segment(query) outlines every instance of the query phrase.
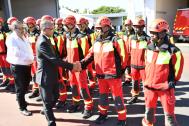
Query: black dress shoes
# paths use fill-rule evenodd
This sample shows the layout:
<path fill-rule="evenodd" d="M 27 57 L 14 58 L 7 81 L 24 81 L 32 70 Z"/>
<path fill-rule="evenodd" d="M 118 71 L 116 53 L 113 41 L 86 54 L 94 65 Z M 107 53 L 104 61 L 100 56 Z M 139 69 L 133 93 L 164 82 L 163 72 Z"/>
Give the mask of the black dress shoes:
<path fill-rule="evenodd" d="M 31 116 L 32 114 L 32 112 L 31 112 L 26 109 L 22 110 L 21 109 L 21 114 L 25 115 L 26 116 Z"/>

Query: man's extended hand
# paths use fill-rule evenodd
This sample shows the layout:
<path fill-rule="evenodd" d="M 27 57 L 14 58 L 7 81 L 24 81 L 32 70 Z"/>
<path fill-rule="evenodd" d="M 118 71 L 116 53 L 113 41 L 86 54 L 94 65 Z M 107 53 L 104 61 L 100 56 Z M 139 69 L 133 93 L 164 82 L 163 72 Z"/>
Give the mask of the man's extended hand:
<path fill-rule="evenodd" d="M 82 64 L 78 61 L 75 61 L 77 62 L 73 63 L 73 71 L 78 72 L 80 72 L 82 70 L 81 65 Z"/>

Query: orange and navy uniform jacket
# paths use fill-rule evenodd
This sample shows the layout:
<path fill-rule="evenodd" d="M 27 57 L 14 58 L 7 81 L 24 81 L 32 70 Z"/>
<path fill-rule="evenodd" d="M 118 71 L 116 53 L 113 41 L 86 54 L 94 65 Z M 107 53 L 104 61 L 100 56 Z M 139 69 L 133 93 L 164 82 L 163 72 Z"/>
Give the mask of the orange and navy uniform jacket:
<path fill-rule="evenodd" d="M 66 38 L 66 42 L 67 54 L 67 58 L 68 62 L 74 63 L 75 61 L 79 61 L 83 59 L 88 53 L 89 51 L 89 47 L 90 47 L 88 42 L 88 38 L 87 36 L 83 37 L 83 36 L 78 30 L 77 28 L 76 31 L 72 34 L 71 35 L 68 33 L 67 32 Z"/>
<path fill-rule="evenodd" d="M 33 52 L 34 56 L 36 56 L 36 45 L 37 39 L 40 34 L 40 30 L 39 32 L 36 28 L 34 31 L 27 34 L 28 41 L 30 42 Z"/>
<path fill-rule="evenodd" d="M 94 61 L 95 66 L 96 70 L 96 77 L 100 79 L 116 78 L 120 78 L 122 74 L 123 74 L 127 64 L 128 54 L 124 45 L 124 44 L 123 40 L 119 38 L 112 33 L 110 32 L 107 38 L 103 40 L 100 36 L 96 40 L 94 44 L 90 50 L 89 54 L 81 61 L 82 67 L 84 69 L 85 69 L 87 65 L 93 61 Z"/>
<path fill-rule="evenodd" d="M 146 76 L 144 84 L 144 86 L 148 88 L 161 90 L 168 89 L 168 83 L 171 82 L 175 82 L 179 80 L 181 76 L 183 70 L 184 60 L 183 56 L 181 52 L 175 45 L 171 44 L 170 43 L 168 38 L 166 38 L 161 46 L 157 47 L 155 43 L 151 43 L 148 45 L 148 49 L 146 51 L 146 55 L 145 57 L 146 61 L 146 65 L 145 70 Z"/>
<path fill-rule="evenodd" d="M 55 49 L 59 50 L 58 51 L 59 57 L 62 59 L 66 58 L 67 54 L 66 47 L 66 35 L 64 31 L 62 30 L 61 32 L 55 31 L 53 35 L 54 41 L 55 42 L 54 45 L 55 43 L 57 47 Z"/>
<path fill-rule="evenodd" d="M 141 36 L 139 36 L 136 34 L 131 36 L 129 40 L 129 47 L 130 52 L 129 52 L 131 56 L 131 67 L 137 69 L 144 69 L 145 67 L 145 58 L 144 58 L 146 47 L 147 49 L 147 45 L 151 42 L 148 40 L 150 40 L 149 36 L 144 32 L 143 33 Z"/>
<path fill-rule="evenodd" d="M 94 32 L 89 28 L 85 30 L 87 31 L 86 32 L 88 36 L 88 39 L 90 47 L 93 45 L 96 39 L 96 36 Z"/>
<path fill-rule="evenodd" d="M 134 29 L 133 28 L 130 32 L 128 31 L 127 30 L 121 33 L 117 34 L 121 39 L 123 39 L 124 42 L 127 50 L 127 52 L 131 52 L 130 48 L 131 49 L 129 42 L 130 37 L 136 34 L 135 33 Z M 129 55 L 128 64 L 127 62 L 128 66 L 130 66 L 131 58 L 130 53 L 128 53 Z"/>
<path fill-rule="evenodd" d="M 2 31 L 0 31 L 0 54 L 6 54 L 7 52 L 7 48 L 5 42 L 6 38 L 6 34 Z"/>

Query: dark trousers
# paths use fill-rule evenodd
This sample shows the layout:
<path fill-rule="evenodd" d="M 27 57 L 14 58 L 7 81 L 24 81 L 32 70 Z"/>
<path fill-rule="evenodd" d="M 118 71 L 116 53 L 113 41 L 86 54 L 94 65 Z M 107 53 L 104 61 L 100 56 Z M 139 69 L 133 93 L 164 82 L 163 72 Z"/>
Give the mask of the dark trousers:
<path fill-rule="evenodd" d="M 15 83 L 16 95 L 18 103 L 20 110 L 23 110 L 27 108 L 27 104 L 25 100 L 25 94 L 27 93 L 29 85 L 31 78 L 31 66 L 17 65 L 11 65 L 11 71 L 14 77 Z"/>
<path fill-rule="evenodd" d="M 48 122 L 48 126 L 56 126 L 55 119 L 52 108 L 54 107 L 59 97 L 59 85 L 57 80 L 57 83 L 52 83 L 48 85 L 42 86 L 44 85 L 40 85 L 40 89 L 39 87 L 41 98 L 42 96 L 43 105 L 44 113 Z"/>

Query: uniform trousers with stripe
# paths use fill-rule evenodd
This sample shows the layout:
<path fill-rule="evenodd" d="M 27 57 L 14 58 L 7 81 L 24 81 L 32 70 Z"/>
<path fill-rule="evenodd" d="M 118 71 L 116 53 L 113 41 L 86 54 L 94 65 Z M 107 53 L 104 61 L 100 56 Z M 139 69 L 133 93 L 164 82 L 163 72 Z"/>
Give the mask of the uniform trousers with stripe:
<path fill-rule="evenodd" d="M 111 91 L 114 101 L 115 105 L 118 115 L 118 120 L 126 120 L 126 106 L 124 105 L 123 94 L 122 86 L 122 82 L 121 78 L 117 79 L 98 79 L 99 87 L 99 93 L 100 95 L 98 108 L 100 113 L 103 115 L 107 115 L 107 112 L 109 107 L 108 98 L 110 91 Z"/>
<path fill-rule="evenodd" d="M 89 91 L 87 79 L 87 75 L 86 70 L 82 70 L 81 72 L 72 72 L 74 71 L 69 72 L 70 83 L 72 91 L 72 96 L 73 104 L 79 104 L 80 100 L 80 94 L 84 100 L 85 108 L 85 110 L 91 110 L 93 107 L 93 102 L 90 94 Z"/>
<path fill-rule="evenodd" d="M 140 82 L 142 79 L 142 82 L 144 82 L 145 76 L 145 69 L 140 69 L 132 68 L 131 66 L 131 71 L 132 83 L 132 87 L 131 92 L 132 96 L 138 96 L 140 91 Z"/>

